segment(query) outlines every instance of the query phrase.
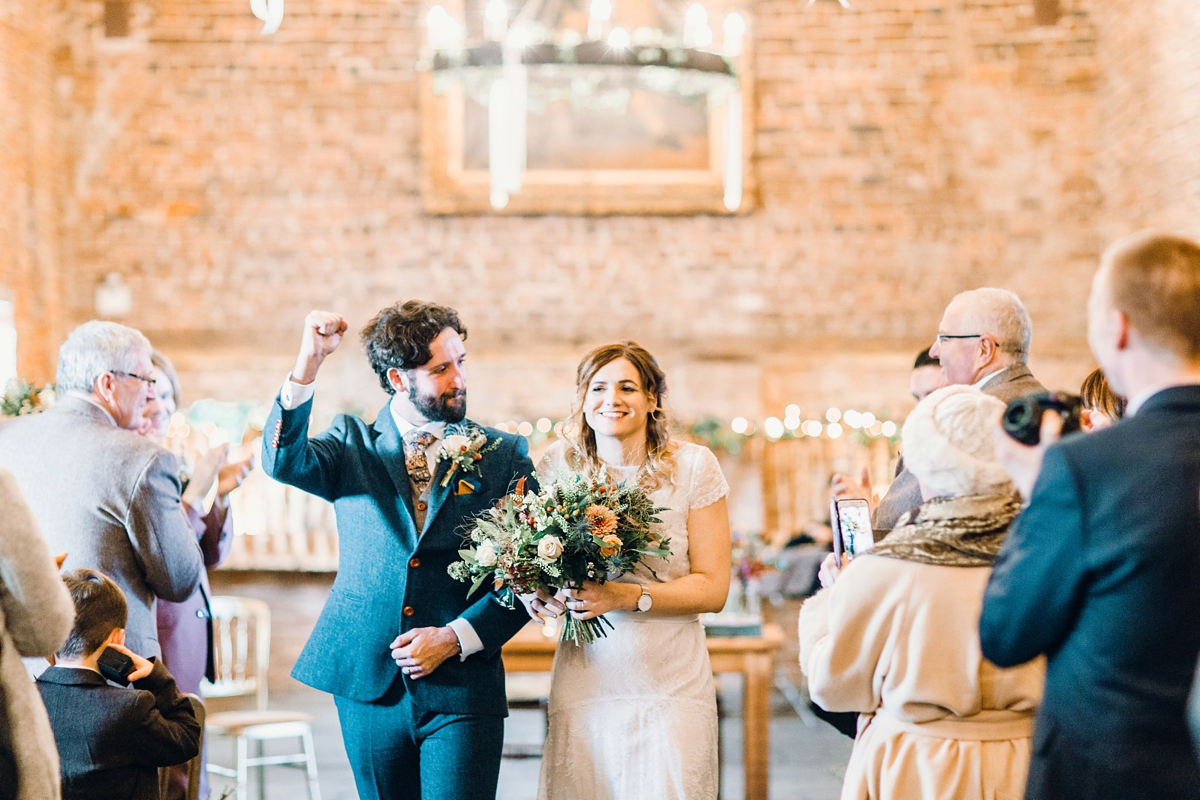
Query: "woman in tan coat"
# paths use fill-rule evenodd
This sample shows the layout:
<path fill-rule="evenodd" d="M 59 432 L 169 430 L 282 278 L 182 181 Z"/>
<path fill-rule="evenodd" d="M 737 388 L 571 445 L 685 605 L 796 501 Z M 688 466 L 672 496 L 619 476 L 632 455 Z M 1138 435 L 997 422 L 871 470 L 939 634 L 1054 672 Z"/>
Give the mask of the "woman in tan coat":
<path fill-rule="evenodd" d="M 74 607 L 32 513 L 25 502 L 11 472 L 0 467 L 0 800 L 56 800 L 60 795 L 59 760 L 49 720 L 36 687 L 23 666 L 21 657 L 51 656 L 63 645 L 74 623 Z"/>
<path fill-rule="evenodd" d="M 1040 661 L 1003 671 L 982 658 L 978 629 L 984 589 L 1005 534 L 1020 508 L 1014 488 L 995 457 L 991 426 L 1004 404 L 970 387 L 957 386 L 940 389 L 920 403 L 903 428 L 906 467 L 919 479 L 925 503 L 869 552 L 854 559 L 839 574 L 830 557 L 821 570 L 825 589 L 806 602 L 799 617 L 801 661 L 813 700 L 828 711 L 860 711 L 858 731 L 842 790 L 842 800 L 949 800 L 1016 800 L 1022 797 L 1030 760 L 1033 717 L 1041 696 L 1045 665 Z"/>

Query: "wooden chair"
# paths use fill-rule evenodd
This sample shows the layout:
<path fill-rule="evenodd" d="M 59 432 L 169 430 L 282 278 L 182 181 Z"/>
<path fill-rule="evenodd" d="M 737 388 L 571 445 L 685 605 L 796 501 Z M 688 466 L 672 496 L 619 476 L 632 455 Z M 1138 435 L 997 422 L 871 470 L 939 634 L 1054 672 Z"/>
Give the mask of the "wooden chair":
<path fill-rule="evenodd" d="M 207 729 L 211 736 L 235 739 L 236 761 L 233 769 L 210 763 L 206 766 L 210 773 L 236 779 L 236 800 L 248 800 L 249 770 L 258 769 L 258 792 L 260 800 L 265 800 L 265 766 L 286 766 L 306 769 L 309 800 L 321 800 L 311 729 L 311 715 L 286 711 L 268 711 L 268 676 L 270 641 L 270 610 L 266 603 L 255 599 L 227 596 L 215 596 L 209 599 L 213 617 L 216 682 L 202 685 L 205 698 L 238 697 L 253 697 L 254 710 L 217 712 L 207 715 Z M 303 746 L 300 753 L 264 756 L 264 741 L 286 738 L 298 738 Z M 254 755 L 249 754 L 251 741 L 256 746 Z"/>
<path fill-rule="evenodd" d="M 186 800 L 199 800 L 200 782 L 201 771 L 204 767 L 203 760 L 203 748 L 194 758 L 187 762 L 187 791 Z M 201 743 L 203 741 L 205 726 L 205 706 L 200 698 L 192 694 L 184 694 L 190 700 L 196 718 L 201 727 Z M 168 792 L 169 772 L 168 768 L 159 768 L 159 797 L 166 797 Z"/>

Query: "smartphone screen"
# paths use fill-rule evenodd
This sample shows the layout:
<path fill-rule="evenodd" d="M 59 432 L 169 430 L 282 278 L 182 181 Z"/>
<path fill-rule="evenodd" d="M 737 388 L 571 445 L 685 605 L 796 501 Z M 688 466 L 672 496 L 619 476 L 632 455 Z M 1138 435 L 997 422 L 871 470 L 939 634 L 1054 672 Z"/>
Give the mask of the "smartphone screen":
<path fill-rule="evenodd" d="M 838 527 L 841 538 L 842 549 L 852 557 L 859 555 L 871 549 L 874 543 L 869 506 L 865 500 L 839 500 L 836 504 Z"/>

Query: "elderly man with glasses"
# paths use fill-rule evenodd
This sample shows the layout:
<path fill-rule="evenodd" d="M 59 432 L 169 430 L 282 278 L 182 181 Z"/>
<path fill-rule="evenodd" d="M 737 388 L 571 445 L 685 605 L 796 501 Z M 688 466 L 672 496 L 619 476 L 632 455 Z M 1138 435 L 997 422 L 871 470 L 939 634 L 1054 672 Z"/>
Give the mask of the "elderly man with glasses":
<path fill-rule="evenodd" d="M 157 636 L 156 597 L 178 602 L 187 599 L 197 587 L 203 567 L 202 555 L 182 500 L 179 464 L 173 454 L 134 432 L 142 425 L 145 405 L 153 390 L 150 342 L 139 331 L 111 322 L 91 321 L 76 328 L 60 348 L 56 383 L 62 398 L 49 411 L 0 424 L 0 465 L 12 471 L 53 552 L 68 552 L 65 569 L 92 568 L 105 573 L 121 587 L 130 603 L 125 645 L 145 658 L 161 656 Z"/>
<path fill-rule="evenodd" d="M 1028 313 L 1019 297 L 1011 291 L 994 288 L 982 288 L 957 294 L 945 309 L 934 344 L 928 355 L 940 362 L 944 385 L 972 385 L 1006 403 L 1018 397 L 1046 391 L 1026 366 L 1032 339 L 1032 324 Z M 894 528 L 902 515 L 917 508 L 922 502 L 919 485 L 911 473 L 901 468 L 886 495 L 877 501 L 868 483 L 840 475 L 834 476 L 833 493 L 837 499 L 854 498 L 867 499 L 874 507 L 872 521 L 877 539 Z"/>

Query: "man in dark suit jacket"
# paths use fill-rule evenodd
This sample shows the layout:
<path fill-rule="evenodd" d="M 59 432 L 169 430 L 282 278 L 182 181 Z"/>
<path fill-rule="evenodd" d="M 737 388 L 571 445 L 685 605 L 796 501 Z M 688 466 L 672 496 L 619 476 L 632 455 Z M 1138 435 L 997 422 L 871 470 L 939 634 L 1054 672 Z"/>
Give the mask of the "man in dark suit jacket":
<path fill-rule="evenodd" d="M 1142 234 L 1117 243 L 1106 253 L 1094 282 L 1089 307 L 1089 344 L 1115 391 L 1130 398 L 1127 418 L 1100 432 L 1068 436 L 1056 445 L 1058 417 L 1047 413 L 1040 446 L 1028 449 L 998 431 L 999 454 L 1029 505 L 1011 529 L 985 594 L 980 630 L 983 654 L 1001 667 L 1015 666 L 1044 653 L 1048 659 L 1045 693 L 1036 724 L 1027 799 L 1200 799 L 1200 767 L 1188 736 L 1185 709 L 1200 644 L 1200 244 L 1163 234 Z"/>
<path fill-rule="evenodd" d="M 302 682 L 334 695 L 360 798 L 491 799 L 496 791 L 507 706 L 500 649 L 530 619 L 520 603 L 509 609 L 492 591 L 468 597 L 469 585 L 450 578 L 447 569 L 457 558 L 470 522 L 511 491 L 522 477 L 536 484 L 524 438 L 481 427 L 466 419 L 465 329 L 452 309 L 415 301 L 382 310 L 361 332 L 368 356 L 391 400 L 371 425 L 351 415 L 338 416 L 328 431 L 308 439 L 312 386 L 321 363 L 339 344 L 348 324 L 339 315 L 314 311 L 306 320 L 300 357 L 267 420 L 262 465 L 272 477 L 335 503 L 340 541 L 339 571 L 329 599 L 292 674 Z M 475 439 L 479 460 L 465 470 L 440 457 L 441 440 L 457 435 Z"/>
<path fill-rule="evenodd" d="M 190 700 L 178 691 L 173 678 L 161 662 L 150 662 L 123 646 L 127 604 L 121 591 L 114 582 L 95 570 L 83 569 L 64 574 L 64 580 L 76 606 L 75 626 L 52 666 L 39 676 L 37 686 L 46 707 L 60 758 L 63 800 L 158 800 L 158 768 L 177 765 L 199 754 L 201 730 Z M 110 684 L 99 672 L 98 659 L 106 647 L 125 654 L 135 663 L 128 677 L 133 689 Z"/>
<path fill-rule="evenodd" d="M 1026 365 L 1032 342 L 1032 324 L 1027 311 L 1018 296 L 1006 289 L 982 288 L 961 293 L 952 300 L 945 310 L 934 345 L 923 355 L 940 363 L 944 385 L 972 385 L 1006 403 L 1018 397 L 1046 391 Z M 918 508 L 923 502 L 915 476 L 902 468 L 902 458 L 895 479 L 873 512 L 872 525 L 877 540 L 892 530 L 903 515 Z M 861 483 L 839 474 L 834 480 L 833 492 L 836 499 L 855 497 L 871 501 L 873 496 L 866 475 Z M 919 355 L 913 372 L 922 367 L 924 360 Z"/>

